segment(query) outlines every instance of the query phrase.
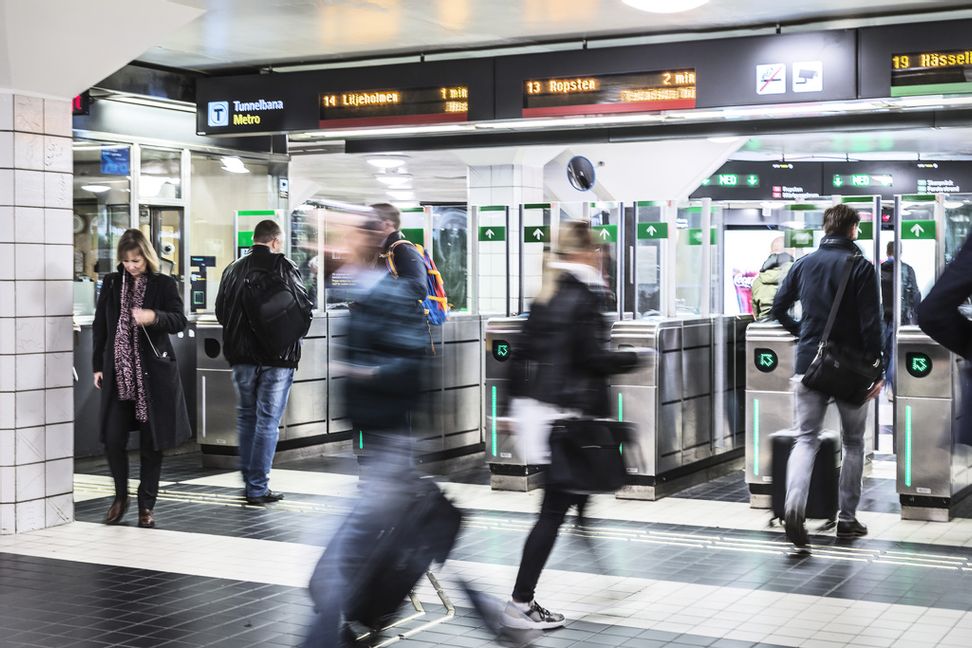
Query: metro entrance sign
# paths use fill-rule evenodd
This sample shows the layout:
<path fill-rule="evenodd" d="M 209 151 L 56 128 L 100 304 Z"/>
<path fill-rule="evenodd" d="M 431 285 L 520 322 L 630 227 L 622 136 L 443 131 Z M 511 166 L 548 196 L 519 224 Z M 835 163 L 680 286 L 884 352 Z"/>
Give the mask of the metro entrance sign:
<path fill-rule="evenodd" d="M 923 240 L 935 240 L 936 236 L 936 224 L 934 220 L 903 220 L 901 226 L 901 233 L 902 239 Z"/>

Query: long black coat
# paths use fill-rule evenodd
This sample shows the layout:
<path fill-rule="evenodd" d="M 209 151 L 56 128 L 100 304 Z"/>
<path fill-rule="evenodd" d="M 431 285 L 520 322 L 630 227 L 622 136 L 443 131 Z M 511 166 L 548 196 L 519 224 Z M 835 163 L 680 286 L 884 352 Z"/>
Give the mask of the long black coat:
<path fill-rule="evenodd" d="M 186 329 L 187 321 L 176 281 L 171 277 L 149 272 L 143 307 L 156 311 L 157 321 L 145 328 L 159 354 L 164 356 L 161 360 L 156 357 L 139 327 L 136 332 L 141 338 L 142 364 L 149 411 L 148 422 L 157 450 L 173 448 L 191 438 L 191 430 L 173 348 L 168 336 Z M 117 398 L 114 367 L 114 342 L 120 310 L 122 275 L 125 271 L 119 265 L 119 271 L 106 275 L 99 297 L 93 327 L 93 372 L 103 371 L 100 413 L 100 438 L 104 443 L 109 399 Z"/>

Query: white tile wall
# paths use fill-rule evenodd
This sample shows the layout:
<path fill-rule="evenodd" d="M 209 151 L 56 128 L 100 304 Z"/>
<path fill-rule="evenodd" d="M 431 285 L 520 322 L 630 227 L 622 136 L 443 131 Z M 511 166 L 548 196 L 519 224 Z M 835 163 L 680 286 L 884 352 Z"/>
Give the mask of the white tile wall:
<path fill-rule="evenodd" d="M 19 281 L 24 280 L 41 280 L 45 279 L 45 250 L 46 246 L 42 244 L 29 244 L 17 243 L 15 246 L 15 251 L 16 279 Z"/>
<path fill-rule="evenodd" d="M 44 139 L 43 135 L 31 133 L 26 133 L 16 132 L 14 139 L 14 166 L 18 169 L 29 169 L 42 171 L 44 168 Z"/>
<path fill-rule="evenodd" d="M 40 389 L 44 389 L 45 385 L 45 353 L 30 353 L 28 354 L 19 354 L 15 356 L 16 360 L 16 387 L 17 391 L 24 391 Z"/>
<path fill-rule="evenodd" d="M 0 355 L 0 391 L 10 392 L 15 390 L 16 372 L 16 360 L 17 356 L 13 355 Z"/>
<path fill-rule="evenodd" d="M 44 174 L 44 199 L 43 206 L 51 208 L 71 208 L 73 203 L 73 177 L 71 173 L 60 173 L 48 172 Z"/>
<path fill-rule="evenodd" d="M 41 426 L 45 424 L 45 394 L 44 390 L 34 390 L 36 391 L 17 392 L 15 395 L 16 399 L 15 404 L 15 423 L 17 428 Z"/>
<path fill-rule="evenodd" d="M 73 246 L 73 211 L 68 209 L 45 209 L 44 214 L 45 242 L 49 244 L 56 244 Z"/>
<path fill-rule="evenodd" d="M 16 315 L 15 300 L 15 283 L 12 281 L 0 281 L 0 317 L 13 317 Z M 2 348 L 3 340 L 3 336 L 0 334 L 0 348 Z M 5 351 L 8 353 L 13 351 Z M 0 329 L 1 334 L 3 329 Z M 2 354 L 4 351 L 0 350 Z"/>
<path fill-rule="evenodd" d="M 12 430 L 0 430 L 0 467 L 12 467 L 15 463 L 16 431 Z"/>
<path fill-rule="evenodd" d="M 16 502 L 23 502 L 45 497 L 45 462 L 36 463 L 16 466 L 15 470 L 16 486 Z"/>
<path fill-rule="evenodd" d="M 55 424 L 69 422 L 73 420 L 74 410 L 74 402 L 73 387 L 65 388 L 48 389 L 46 399 L 46 424 Z"/>
<path fill-rule="evenodd" d="M 46 513 L 45 526 L 50 527 L 73 522 L 73 496 L 70 492 L 66 494 L 49 497 L 46 501 Z M 72 471 L 70 466 L 66 471 L 69 476 Z"/>
<path fill-rule="evenodd" d="M 16 533 L 23 533 L 44 528 L 46 519 L 46 503 L 44 499 L 38 499 L 33 501 L 21 502 L 16 504 Z"/>
<path fill-rule="evenodd" d="M 64 316 L 73 314 L 73 281 L 46 281 L 46 314 L 50 316 Z"/>
<path fill-rule="evenodd" d="M 42 99 L 27 96 L 15 95 L 13 104 L 13 130 L 23 132 L 42 133 L 44 124 L 43 103 Z"/>
<path fill-rule="evenodd" d="M 15 410 L 16 396 L 14 392 L 0 392 L 0 430 L 11 431 L 15 426 Z"/>
<path fill-rule="evenodd" d="M 37 243 L 41 244 L 45 243 L 45 233 L 44 212 L 42 208 L 20 207 L 15 207 L 15 241 L 18 243 Z"/>
<path fill-rule="evenodd" d="M 14 138 L 12 132 L 0 132 L 0 168 L 13 168 L 14 164 L 14 159 L 13 144 Z"/>
<path fill-rule="evenodd" d="M 47 245 L 45 251 L 44 257 L 45 263 L 45 278 L 56 280 L 73 280 L 74 250 L 72 245 Z"/>
<path fill-rule="evenodd" d="M 37 207 L 44 207 L 44 197 L 45 173 L 42 171 L 35 171 L 16 169 L 14 172 L 14 197 L 18 206 Z"/>
<path fill-rule="evenodd" d="M 47 425 L 45 429 L 45 451 L 47 460 L 69 458 L 73 457 L 74 443 L 74 427 L 73 423 L 61 423 L 63 424 Z"/>
<path fill-rule="evenodd" d="M 0 503 L 12 503 L 16 501 L 16 469 L 12 467 L 0 467 Z"/>
<path fill-rule="evenodd" d="M 11 534 L 15 532 L 16 528 L 15 504 L 0 504 L 0 534 Z"/>
<path fill-rule="evenodd" d="M 13 96 L 9 94 L 0 93 L 0 131 L 5 130 L 9 131 L 13 129 Z"/>
<path fill-rule="evenodd" d="M 48 135 L 72 138 L 72 108 L 70 102 L 57 100 L 44 100 L 44 132 Z"/>
<path fill-rule="evenodd" d="M 48 135 L 44 137 L 44 153 L 43 164 L 45 170 L 64 173 L 73 173 L 73 157 L 71 145 L 72 141 L 69 137 L 56 137 Z"/>
<path fill-rule="evenodd" d="M 14 201 L 14 171 L 10 169 L 0 169 L 0 205 L 13 205 Z"/>
<path fill-rule="evenodd" d="M 69 352 L 62 352 L 60 353 L 45 353 L 45 386 L 48 388 L 73 387 L 73 353 Z"/>
<path fill-rule="evenodd" d="M 14 242 L 15 223 L 14 216 L 14 210 L 12 206 L 0 206 L 0 242 Z"/>
<path fill-rule="evenodd" d="M 45 495 L 49 497 L 71 493 L 73 489 L 73 458 L 66 458 L 46 462 Z"/>
<path fill-rule="evenodd" d="M 23 317 L 15 318 L 15 349 L 17 354 L 35 354 L 44 352 L 45 336 L 43 318 Z"/>
<path fill-rule="evenodd" d="M 13 280 L 15 277 L 15 268 L 16 264 L 15 257 L 15 245 L 11 243 L 0 243 L 0 280 Z"/>
<path fill-rule="evenodd" d="M 45 350 L 48 352 L 69 351 L 73 351 L 73 323 L 71 317 L 58 316 L 45 318 Z"/>
<path fill-rule="evenodd" d="M 46 459 L 46 453 L 45 446 L 46 440 L 44 427 L 33 427 L 31 428 L 21 428 L 16 431 L 16 448 L 15 461 L 18 466 L 33 463 L 44 462 Z"/>

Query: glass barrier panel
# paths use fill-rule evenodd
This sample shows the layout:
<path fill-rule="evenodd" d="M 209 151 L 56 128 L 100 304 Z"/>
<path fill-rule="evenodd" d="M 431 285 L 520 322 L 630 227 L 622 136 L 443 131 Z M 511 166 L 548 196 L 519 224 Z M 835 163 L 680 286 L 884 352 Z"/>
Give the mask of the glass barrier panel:
<path fill-rule="evenodd" d="M 519 312 L 527 312 L 533 299 L 540 290 L 542 281 L 545 253 L 551 249 L 551 205 L 547 203 L 523 204 L 520 209 L 521 218 L 520 237 L 520 287 Z"/>
<path fill-rule="evenodd" d="M 598 244 L 600 252 L 598 261 L 601 274 L 608 287 L 610 299 L 605 308 L 609 311 L 616 311 L 619 297 L 619 279 L 618 274 L 620 251 L 620 242 L 623 237 L 622 226 L 622 205 L 617 202 L 591 202 L 589 206 L 590 223 L 593 231 L 594 239 Z"/>
<path fill-rule="evenodd" d="M 432 206 L 432 247 L 433 259 L 442 279 L 451 310 L 456 312 L 469 311 L 469 218 L 467 205 Z"/>
<path fill-rule="evenodd" d="M 675 301 L 675 315 L 698 315 L 702 313 L 703 300 L 707 298 L 707 278 L 703 274 L 704 261 L 703 250 L 703 207 L 695 205 L 678 207 L 676 218 Z"/>
<path fill-rule="evenodd" d="M 491 315 L 506 315 L 511 312 L 510 293 L 514 277 L 513 270 L 518 264 L 519 248 L 515 240 L 511 241 L 511 230 L 509 221 L 510 210 L 506 205 L 491 205 L 475 207 L 478 217 L 478 259 L 479 265 L 478 288 L 479 313 Z"/>
<path fill-rule="evenodd" d="M 171 149 L 159 149 L 142 147 L 140 159 L 139 186 L 140 199 L 150 203 L 153 199 L 172 200 L 182 199 L 181 174 L 182 163 L 181 158 L 182 154 L 181 150 Z"/>
<path fill-rule="evenodd" d="M 640 201 L 635 204 L 636 232 L 636 243 L 634 247 L 634 282 L 636 294 L 635 304 L 636 316 L 641 318 L 663 314 L 662 270 L 667 240 L 672 233 L 668 232 L 669 227 L 664 217 L 663 203 L 647 201 Z"/>

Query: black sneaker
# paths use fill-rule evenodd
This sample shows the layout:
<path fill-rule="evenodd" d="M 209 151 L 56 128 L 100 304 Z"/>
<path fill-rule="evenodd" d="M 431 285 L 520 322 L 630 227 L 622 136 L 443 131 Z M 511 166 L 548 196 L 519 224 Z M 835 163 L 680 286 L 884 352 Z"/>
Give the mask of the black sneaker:
<path fill-rule="evenodd" d="M 284 495 L 280 493 L 276 493 L 269 490 L 264 495 L 255 497 L 246 497 L 247 504 L 261 506 L 268 504 L 277 502 L 284 499 Z"/>
<path fill-rule="evenodd" d="M 809 544 L 809 538 L 802 518 L 794 514 L 788 514 L 785 519 L 785 531 L 787 539 L 798 549 L 803 550 L 808 548 Z"/>
<path fill-rule="evenodd" d="M 511 600 L 507 604 L 504 611 L 502 622 L 507 628 L 519 630 L 535 629 L 542 630 L 555 628 L 563 626 L 566 622 L 564 615 L 552 612 L 542 607 L 534 600 L 527 611 L 522 610 L 521 605 Z"/>
<path fill-rule="evenodd" d="M 855 519 L 850 521 L 838 521 L 837 526 L 836 537 L 840 539 L 852 539 L 866 536 L 869 533 L 867 527 Z"/>

